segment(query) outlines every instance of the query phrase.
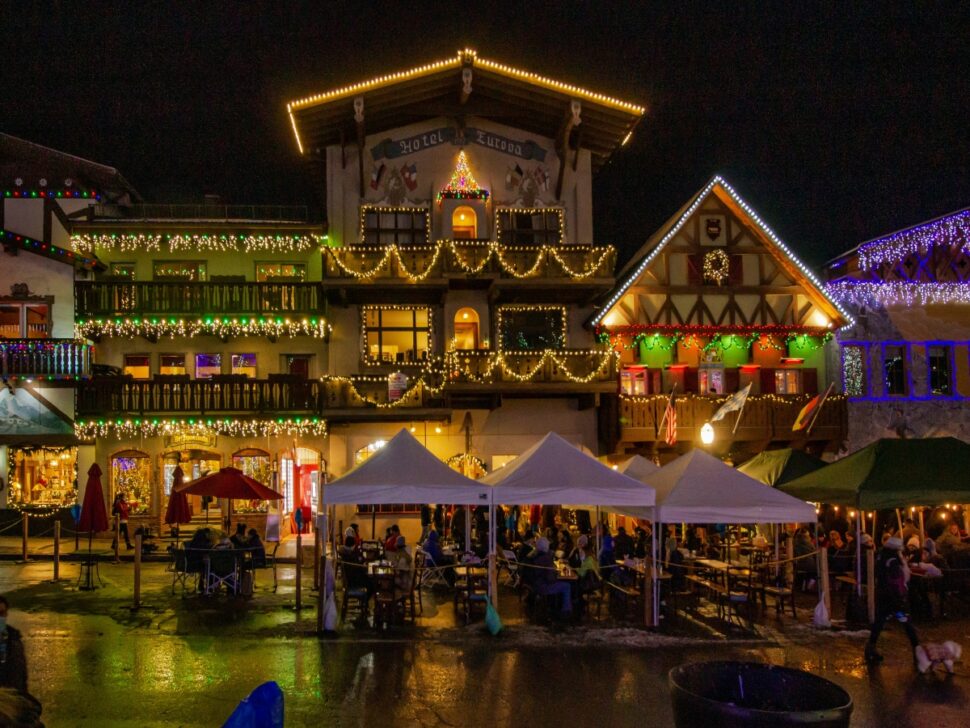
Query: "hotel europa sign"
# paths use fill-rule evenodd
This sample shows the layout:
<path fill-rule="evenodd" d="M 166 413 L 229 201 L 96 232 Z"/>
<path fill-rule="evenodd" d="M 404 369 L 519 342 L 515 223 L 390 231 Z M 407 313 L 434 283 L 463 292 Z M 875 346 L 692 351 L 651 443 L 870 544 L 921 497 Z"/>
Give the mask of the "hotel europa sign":
<path fill-rule="evenodd" d="M 399 139 L 386 139 L 371 148 L 372 157 L 376 161 L 386 158 L 393 159 L 418 152 L 447 143 L 458 145 L 472 143 L 526 160 L 544 161 L 547 151 L 532 140 L 520 141 L 514 140 L 495 133 L 473 128 L 465 128 L 462 132 L 450 127 L 443 127 L 438 129 Z"/>

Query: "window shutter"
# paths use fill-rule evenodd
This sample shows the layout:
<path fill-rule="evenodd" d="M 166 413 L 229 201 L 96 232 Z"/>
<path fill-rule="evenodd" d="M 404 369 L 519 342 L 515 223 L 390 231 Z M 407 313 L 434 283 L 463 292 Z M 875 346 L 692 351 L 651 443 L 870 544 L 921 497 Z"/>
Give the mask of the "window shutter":
<path fill-rule="evenodd" d="M 804 393 L 812 395 L 818 394 L 818 373 L 816 369 L 812 368 L 807 368 L 802 370 L 802 385 Z"/>
<path fill-rule="evenodd" d="M 775 383 L 775 368 L 762 368 L 760 371 L 761 381 L 761 394 L 772 394 L 776 392 Z"/>
<path fill-rule="evenodd" d="M 691 254 L 687 256 L 688 281 L 689 285 L 698 286 L 703 284 L 703 254 Z"/>
<path fill-rule="evenodd" d="M 741 285 L 743 282 L 743 259 L 741 255 L 729 255 L 729 283 L 732 285 Z"/>
<path fill-rule="evenodd" d="M 689 367 L 685 370 L 684 377 L 684 390 L 687 392 L 697 393 L 699 385 L 698 368 L 694 367 Z"/>
<path fill-rule="evenodd" d="M 725 393 L 731 394 L 737 391 L 740 387 L 740 372 L 738 368 L 725 368 L 724 375 Z"/>

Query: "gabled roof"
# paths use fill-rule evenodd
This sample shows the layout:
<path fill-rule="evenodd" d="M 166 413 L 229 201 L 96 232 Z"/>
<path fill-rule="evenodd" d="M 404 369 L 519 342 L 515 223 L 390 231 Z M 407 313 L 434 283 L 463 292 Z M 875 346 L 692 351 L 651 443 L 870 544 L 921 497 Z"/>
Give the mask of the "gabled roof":
<path fill-rule="evenodd" d="M 76 191 L 87 193 L 94 192 L 109 199 L 116 199 L 128 195 L 134 200 L 141 200 L 140 195 L 117 169 L 0 132 L 0 187 L 4 192 L 26 190 L 28 194 L 48 190 L 56 197 L 56 192 L 69 193 Z M 74 194 L 62 194 L 63 198 Z"/>
<path fill-rule="evenodd" d="M 716 195 L 761 241 L 775 256 L 779 263 L 794 279 L 799 280 L 809 294 L 832 311 L 837 313 L 847 324 L 854 324 L 854 319 L 843 307 L 829 296 L 820 280 L 813 273 L 740 196 L 728 182 L 719 176 L 714 176 L 709 182 L 648 239 L 621 270 L 618 278 L 620 282 L 610 293 L 606 303 L 589 320 L 589 325 L 598 325 L 665 247 L 676 235 L 710 194 Z"/>
<path fill-rule="evenodd" d="M 356 141 L 354 99 L 360 95 L 364 100 L 364 130 L 369 135 L 435 117 L 479 116 L 494 119 L 513 127 L 555 139 L 563 128 L 573 99 L 581 103 L 581 122 L 573 133 L 581 136 L 581 145 L 592 152 L 594 170 L 599 168 L 617 148 L 626 142 L 646 110 L 641 106 L 480 57 L 472 49 L 463 49 L 454 56 L 410 69 L 381 76 L 293 101 L 286 106 L 300 152 L 317 157 L 325 146 Z M 463 72 L 466 68 L 472 70 L 471 93 L 463 94 Z"/>

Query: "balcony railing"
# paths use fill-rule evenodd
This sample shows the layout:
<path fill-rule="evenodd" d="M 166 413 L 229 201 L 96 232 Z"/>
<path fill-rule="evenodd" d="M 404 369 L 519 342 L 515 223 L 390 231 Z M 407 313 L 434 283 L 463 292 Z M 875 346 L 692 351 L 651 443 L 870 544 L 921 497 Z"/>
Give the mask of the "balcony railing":
<path fill-rule="evenodd" d="M 123 206 L 102 204 L 93 206 L 91 213 L 92 219 L 157 220 L 237 220 L 287 222 L 306 222 L 308 218 L 307 206 L 253 205 L 194 204 L 158 204 L 152 203 Z"/>
<path fill-rule="evenodd" d="M 112 413 L 127 413 L 140 415 L 161 414 L 213 414 L 222 413 L 273 414 L 282 413 L 327 416 L 338 410 L 366 409 L 389 403 L 387 382 L 362 381 L 353 379 L 311 380 L 284 375 L 262 380 L 233 375 L 224 375 L 204 380 L 192 380 L 182 376 L 160 376 L 150 380 L 133 380 L 126 376 L 97 378 L 78 391 L 77 408 L 79 416 L 100 416 Z M 414 408 L 431 406 L 436 403 L 432 395 L 417 382 L 394 408 Z"/>
<path fill-rule="evenodd" d="M 319 283 L 273 282 L 165 282 L 83 281 L 75 283 L 75 314 L 77 318 L 140 315 L 197 315 L 274 314 L 289 313 L 323 316 L 326 312 L 326 303 Z"/>
<path fill-rule="evenodd" d="M 472 384 L 519 383 L 542 384 L 556 383 L 563 384 L 607 384 L 616 387 L 616 357 L 612 351 L 564 349 L 558 350 L 550 349 L 545 351 L 525 352 L 502 352 L 491 350 L 460 350 L 448 352 L 446 359 L 447 378 L 450 383 Z"/>
<path fill-rule="evenodd" d="M 787 441 L 808 437 L 814 440 L 841 440 L 847 437 L 847 400 L 841 396 L 830 396 L 826 400 L 809 432 L 792 432 L 792 426 L 799 412 L 810 398 L 806 395 L 752 395 L 747 400 L 736 432 L 732 433 L 737 415 L 732 413 L 719 422 L 713 423 L 716 441 L 746 440 Z M 661 441 L 665 439 L 665 428 L 660 427 L 668 400 L 664 394 L 645 397 L 620 396 L 621 441 L 629 443 Z M 713 397 L 688 395 L 675 398 L 677 436 L 680 441 L 696 441 L 700 430 L 724 401 L 723 397 Z"/>
<path fill-rule="evenodd" d="M 81 341 L 70 339 L 5 339 L 0 342 L 0 374 L 5 379 L 9 377 L 27 378 L 32 377 L 45 377 L 61 379 L 70 379 L 89 376 L 91 369 L 91 346 Z"/>
<path fill-rule="evenodd" d="M 398 279 L 411 281 L 459 276 L 511 279 L 554 279 L 581 280 L 612 277 L 616 260 L 615 248 L 608 246 L 565 245 L 561 246 L 511 246 L 483 240 L 444 241 L 425 245 L 382 246 L 378 245 L 354 245 L 325 249 L 324 275 L 329 278 L 368 282 L 376 280 Z"/>

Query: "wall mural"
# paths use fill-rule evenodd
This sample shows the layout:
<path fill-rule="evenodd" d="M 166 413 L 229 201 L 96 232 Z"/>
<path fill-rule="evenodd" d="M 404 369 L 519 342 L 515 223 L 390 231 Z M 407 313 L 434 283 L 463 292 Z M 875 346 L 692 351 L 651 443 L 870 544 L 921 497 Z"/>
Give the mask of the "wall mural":
<path fill-rule="evenodd" d="M 0 435 L 34 435 L 57 434 L 73 434 L 73 427 L 45 406 L 25 389 L 16 389 L 12 392 L 4 387 L 0 392 Z"/>

